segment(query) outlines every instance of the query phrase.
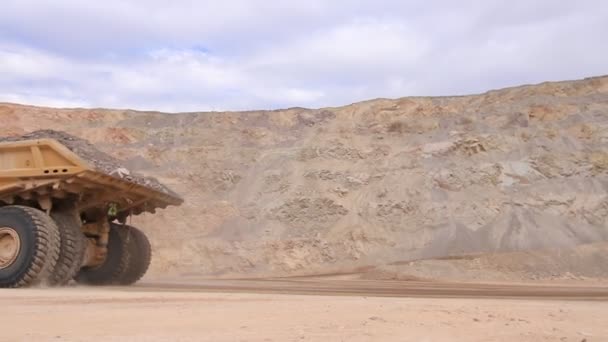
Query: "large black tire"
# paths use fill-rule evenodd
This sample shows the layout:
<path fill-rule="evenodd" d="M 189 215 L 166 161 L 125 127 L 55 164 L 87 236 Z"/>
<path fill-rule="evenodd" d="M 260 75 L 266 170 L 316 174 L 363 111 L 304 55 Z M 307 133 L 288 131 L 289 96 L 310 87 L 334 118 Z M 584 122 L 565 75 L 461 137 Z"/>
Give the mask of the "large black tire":
<path fill-rule="evenodd" d="M 18 236 L 20 247 L 13 261 L 0 269 L 0 287 L 21 287 L 48 283 L 58 258 L 60 242 L 59 230 L 53 220 L 46 214 L 38 209 L 21 206 L 5 206 L 0 209 L 0 228 L 8 228 Z"/>
<path fill-rule="evenodd" d="M 58 227 L 61 240 L 61 244 L 58 259 L 50 279 L 50 285 L 60 286 L 67 284 L 77 273 L 81 267 L 86 247 L 86 239 L 81 229 L 82 223 L 80 218 L 78 212 L 72 209 L 68 209 L 50 213 Z"/>
<path fill-rule="evenodd" d="M 106 259 L 103 264 L 93 267 L 85 267 L 81 268 L 74 278 L 78 283 L 90 285 L 116 285 L 120 283 L 120 280 L 126 269 L 129 262 L 128 236 L 123 229 L 116 229 L 111 227 L 109 234 Z"/>
<path fill-rule="evenodd" d="M 125 271 L 119 281 L 120 285 L 130 285 L 141 279 L 147 271 L 151 262 L 151 245 L 146 235 L 140 230 L 132 226 L 112 224 L 114 229 L 120 229 L 124 230 L 128 237 L 129 260 Z"/>

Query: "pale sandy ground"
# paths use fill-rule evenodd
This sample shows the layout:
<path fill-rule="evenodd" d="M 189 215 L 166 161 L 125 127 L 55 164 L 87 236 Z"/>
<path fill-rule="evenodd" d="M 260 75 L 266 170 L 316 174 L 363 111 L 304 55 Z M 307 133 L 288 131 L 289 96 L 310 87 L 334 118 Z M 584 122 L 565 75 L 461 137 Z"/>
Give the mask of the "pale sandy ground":
<path fill-rule="evenodd" d="M 331 296 L 264 294 L 221 293 L 133 287 L 101 289 L 85 288 L 6 290 L 0 290 L 0 341 L 578 341 L 608 341 L 608 302 L 526 299 L 386 298 L 358 296 Z"/>

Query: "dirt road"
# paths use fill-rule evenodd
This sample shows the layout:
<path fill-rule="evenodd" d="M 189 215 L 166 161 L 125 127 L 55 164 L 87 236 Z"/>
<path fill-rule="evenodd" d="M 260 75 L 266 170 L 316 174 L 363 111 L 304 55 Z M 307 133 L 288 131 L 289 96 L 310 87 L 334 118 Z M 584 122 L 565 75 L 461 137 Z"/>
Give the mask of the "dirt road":
<path fill-rule="evenodd" d="M 313 279 L 263 280 L 165 281 L 161 283 L 146 283 L 133 287 L 0 290 L 0 341 L 366 341 L 374 340 L 385 341 L 604 341 L 608 339 L 608 288 L 588 286 L 580 287 L 561 285 L 533 286 L 527 285 L 472 285 L 433 283 L 388 282 Z M 456 298 L 433 298 L 429 297 L 460 297 Z"/>

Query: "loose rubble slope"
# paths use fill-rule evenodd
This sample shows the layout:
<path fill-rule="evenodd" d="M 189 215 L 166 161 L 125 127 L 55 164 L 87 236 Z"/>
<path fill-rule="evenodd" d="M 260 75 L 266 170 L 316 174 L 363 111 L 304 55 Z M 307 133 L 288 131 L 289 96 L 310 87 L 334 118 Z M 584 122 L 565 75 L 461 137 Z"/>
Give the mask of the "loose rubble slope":
<path fill-rule="evenodd" d="M 95 109 L 51 109 L 5 104 L 0 106 L 0 116 L 6 124 L 0 129 L 0 135 L 20 135 L 43 127 L 59 129 L 91 141 L 98 148 L 125 161 L 125 166 L 155 177 L 185 197 L 185 205 L 137 218 L 132 222 L 149 230 L 156 251 L 153 271 L 200 275 L 289 275 L 348 271 L 415 260 L 470 254 L 512 257 L 514 253 L 540 250 L 555 256 L 577 251 L 582 244 L 599 243 L 597 247 L 576 257 L 577 262 L 601 262 L 595 257 L 606 250 L 608 207 L 608 76 L 589 79 L 510 88 L 471 96 L 372 100 L 342 107 L 313 110 L 300 108 L 272 111 L 192 113 L 176 114 Z M 593 269 L 593 276 L 604 276 L 608 269 L 605 264 Z M 491 268 L 501 263 L 486 262 L 483 267 Z"/>

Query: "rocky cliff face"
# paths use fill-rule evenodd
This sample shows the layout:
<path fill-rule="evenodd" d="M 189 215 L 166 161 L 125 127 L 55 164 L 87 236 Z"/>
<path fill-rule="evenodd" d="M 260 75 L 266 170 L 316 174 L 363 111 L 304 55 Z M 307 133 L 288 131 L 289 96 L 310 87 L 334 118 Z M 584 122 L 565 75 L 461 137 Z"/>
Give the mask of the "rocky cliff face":
<path fill-rule="evenodd" d="M 525 86 L 462 97 L 379 99 L 342 107 L 313 110 L 297 108 L 275 111 L 193 113 L 173 114 L 97 109 L 51 109 L 8 104 L 0 104 L 1 135 L 19 135 L 40 128 L 62 130 L 89 140 L 103 150 L 126 161 L 127 166 L 158 178 L 181 194 L 187 202 L 181 207 L 168 209 L 158 214 L 133 218 L 133 223 L 149 231 L 155 248 L 154 270 L 209 275 L 244 274 L 304 274 L 356 269 L 363 266 L 458 255 L 566 248 L 608 240 L 608 76 L 577 81 Z"/>

